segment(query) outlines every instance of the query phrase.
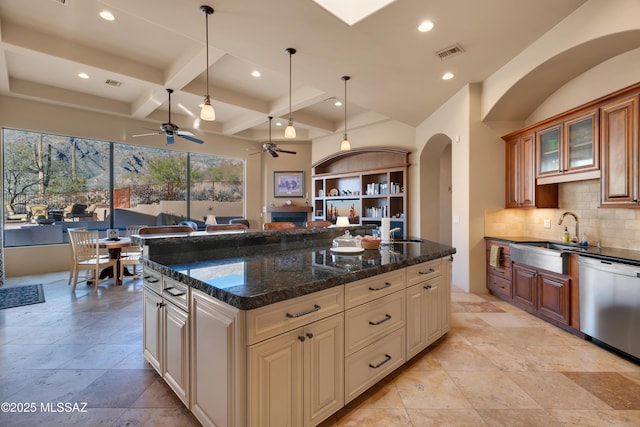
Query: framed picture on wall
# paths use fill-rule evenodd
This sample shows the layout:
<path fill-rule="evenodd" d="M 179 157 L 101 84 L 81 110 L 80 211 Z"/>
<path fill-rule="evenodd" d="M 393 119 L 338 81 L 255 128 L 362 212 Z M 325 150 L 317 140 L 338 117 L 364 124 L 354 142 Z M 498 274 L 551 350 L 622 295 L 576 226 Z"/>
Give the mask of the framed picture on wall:
<path fill-rule="evenodd" d="M 304 171 L 274 171 L 274 197 L 304 197 Z"/>

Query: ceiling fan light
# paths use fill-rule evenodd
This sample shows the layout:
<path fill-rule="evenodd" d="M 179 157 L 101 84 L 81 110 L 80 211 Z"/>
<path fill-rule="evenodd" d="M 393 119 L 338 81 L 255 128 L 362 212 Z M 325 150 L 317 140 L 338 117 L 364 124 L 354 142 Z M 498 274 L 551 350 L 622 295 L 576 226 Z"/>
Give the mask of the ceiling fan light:
<path fill-rule="evenodd" d="M 284 133 L 284 137 L 287 138 L 296 138 L 296 131 L 293 125 L 293 121 L 294 120 L 290 119 Z"/>
<path fill-rule="evenodd" d="M 351 146 L 346 134 L 345 133 L 343 141 L 341 143 L 340 150 L 343 151 L 349 151 L 351 150 Z"/>
<path fill-rule="evenodd" d="M 208 94 L 205 98 L 204 104 L 201 110 L 200 117 L 202 120 L 209 121 L 214 121 L 216 117 L 215 112 L 211 104 Z"/>

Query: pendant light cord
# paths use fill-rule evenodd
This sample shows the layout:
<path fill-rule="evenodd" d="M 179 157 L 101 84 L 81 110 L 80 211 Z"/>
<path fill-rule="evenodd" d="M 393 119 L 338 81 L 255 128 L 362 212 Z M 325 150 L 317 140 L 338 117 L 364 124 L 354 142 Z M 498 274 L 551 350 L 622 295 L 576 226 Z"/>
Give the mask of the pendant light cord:
<path fill-rule="evenodd" d="M 208 13 L 205 14 L 206 22 L 206 84 L 207 88 L 206 95 L 208 99 L 209 97 L 209 73 L 208 69 L 209 65 L 209 45 L 208 40 L 209 38 Z"/>
<path fill-rule="evenodd" d="M 291 118 L 292 98 L 292 51 L 289 51 L 290 61 L 290 67 L 289 92 L 289 119 L 291 122 L 292 116 Z"/>

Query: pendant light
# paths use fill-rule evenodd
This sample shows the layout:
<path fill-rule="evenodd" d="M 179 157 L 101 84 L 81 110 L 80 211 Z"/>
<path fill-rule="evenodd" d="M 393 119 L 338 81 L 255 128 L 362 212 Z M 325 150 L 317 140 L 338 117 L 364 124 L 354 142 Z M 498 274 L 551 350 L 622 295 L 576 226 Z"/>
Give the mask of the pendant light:
<path fill-rule="evenodd" d="M 285 130 L 284 135 L 285 138 L 296 138 L 296 131 L 293 125 L 293 119 L 291 113 L 291 107 L 292 101 L 291 103 L 292 85 L 292 69 L 291 67 L 292 57 L 296 52 L 296 48 L 287 48 L 286 51 L 289 55 L 290 60 L 289 79 L 289 118 L 288 125 Z"/>
<path fill-rule="evenodd" d="M 207 92 L 204 99 L 204 103 L 200 115 L 200 119 L 208 121 L 215 121 L 215 112 L 211 104 L 209 92 L 209 42 L 208 19 L 209 15 L 214 14 L 214 10 L 212 7 L 205 5 L 200 6 L 200 11 L 205 14 L 206 28 L 206 84 Z"/>
<path fill-rule="evenodd" d="M 350 151 L 351 149 L 350 143 L 347 136 L 347 82 L 350 78 L 350 76 L 342 76 L 342 79 L 344 82 L 344 128 L 345 126 L 343 140 L 340 147 L 340 151 Z"/>

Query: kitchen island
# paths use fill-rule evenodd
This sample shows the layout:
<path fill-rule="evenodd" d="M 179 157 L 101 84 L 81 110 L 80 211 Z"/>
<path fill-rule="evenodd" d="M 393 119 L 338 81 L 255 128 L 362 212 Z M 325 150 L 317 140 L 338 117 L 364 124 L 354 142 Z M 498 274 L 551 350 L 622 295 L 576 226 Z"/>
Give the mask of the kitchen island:
<path fill-rule="evenodd" d="M 229 426 L 280 425 L 317 425 L 447 332 L 449 327 L 451 264 L 455 248 L 417 239 L 397 242 L 380 250 L 367 250 L 350 256 L 331 252 L 331 241 L 345 230 L 327 229 L 228 232 L 216 234 L 197 232 L 174 236 L 137 236 L 144 249 L 144 355 L 203 425 Z M 364 233 L 365 229 L 350 227 L 352 234 Z"/>

